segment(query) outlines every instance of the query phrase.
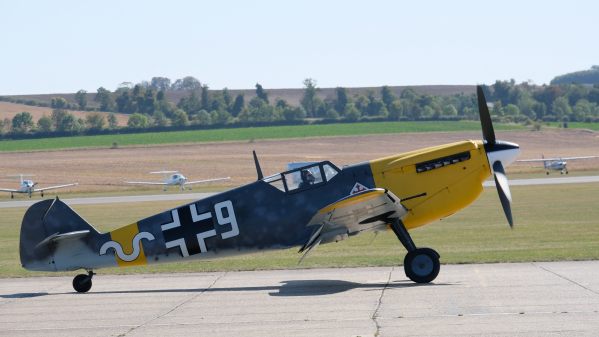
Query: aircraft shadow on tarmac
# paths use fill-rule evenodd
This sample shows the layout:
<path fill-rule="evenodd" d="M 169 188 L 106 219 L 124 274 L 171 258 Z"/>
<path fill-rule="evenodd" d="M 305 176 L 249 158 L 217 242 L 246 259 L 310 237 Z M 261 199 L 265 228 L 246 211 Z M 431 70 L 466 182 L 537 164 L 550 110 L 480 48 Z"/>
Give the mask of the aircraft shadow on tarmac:
<path fill-rule="evenodd" d="M 389 283 L 382 282 L 374 283 L 359 283 L 340 280 L 292 280 L 290 281 L 282 281 L 280 285 L 269 286 L 239 287 L 216 287 L 202 288 L 168 289 L 130 290 L 108 291 L 98 291 L 86 293 L 85 295 L 118 294 L 163 293 L 173 293 L 196 292 L 202 293 L 215 292 L 268 291 L 269 296 L 283 296 L 287 297 L 300 296 L 318 296 L 335 294 L 344 292 L 355 289 L 364 289 L 368 291 L 375 290 L 405 288 L 424 286 L 424 287 L 453 285 L 455 284 L 442 283 L 418 284 L 408 280 L 393 281 Z M 77 294 L 73 292 L 55 293 L 39 292 L 41 293 L 21 293 L 2 295 L 0 293 L 0 298 L 28 298 L 52 295 Z"/>

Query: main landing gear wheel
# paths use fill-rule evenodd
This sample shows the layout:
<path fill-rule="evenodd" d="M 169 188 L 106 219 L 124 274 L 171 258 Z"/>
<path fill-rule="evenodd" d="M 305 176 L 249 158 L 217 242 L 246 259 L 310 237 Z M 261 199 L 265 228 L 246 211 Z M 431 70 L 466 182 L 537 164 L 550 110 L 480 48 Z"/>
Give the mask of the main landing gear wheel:
<path fill-rule="evenodd" d="M 89 291 L 90 290 L 92 286 L 92 282 L 93 272 L 89 272 L 89 274 L 80 274 L 76 276 L 73 280 L 72 284 L 74 289 L 75 290 L 80 293 L 84 293 Z"/>
<path fill-rule="evenodd" d="M 419 248 L 408 253 L 404 259 L 404 269 L 407 277 L 417 283 L 428 283 L 434 280 L 438 276 L 440 269 L 439 255 L 435 250 L 428 248 Z"/>
<path fill-rule="evenodd" d="M 404 259 L 404 269 L 407 277 L 411 280 L 417 283 L 428 283 L 432 281 L 438 276 L 440 269 L 440 255 L 434 250 L 430 248 L 417 248 L 414 243 L 409 233 L 400 219 L 392 219 L 391 228 L 408 252 Z"/>

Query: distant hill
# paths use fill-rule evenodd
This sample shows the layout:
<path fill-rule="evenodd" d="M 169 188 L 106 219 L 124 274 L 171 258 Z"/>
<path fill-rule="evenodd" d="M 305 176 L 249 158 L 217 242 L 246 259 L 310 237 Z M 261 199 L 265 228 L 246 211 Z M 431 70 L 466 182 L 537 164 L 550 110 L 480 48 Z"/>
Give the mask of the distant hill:
<path fill-rule="evenodd" d="M 476 89 L 475 85 L 423 85 L 419 86 L 391 86 L 389 87 L 398 97 L 403 89 L 411 88 L 420 94 L 426 94 L 438 96 L 442 96 L 453 95 L 462 93 L 467 94 L 474 94 Z M 299 105 L 304 89 L 302 88 L 278 89 L 272 89 L 264 88 L 269 96 L 269 100 L 274 103 L 278 99 L 284 99 L 290 104 L 295 106 Z M 71 103 L 75 103 L 74 93 L 58 93 L 54 94 L 24 95 L 14 95 L 8 96 L 16 99 L 29 100 L 33 100 L 45 103 L 49 105 L 53 97 L 62 97 Z M 350 96 L 355 95 L 365 95 L 372 90 L 379 97 L 381 87 L 360 87 L 356 88 L 346 88 Z M 176 104 L 183 97 L 189 95 L 189 91 L 167 91 L 166 94 L 168 100 Z M 247 103 L 255 96 L 255 89 L 232 89 L 228 91 L 234 96 L 241 93 L 244 94 Z M 329 98 L 331 99 L 335 97 L 335 88 L 319 88 L 318 95 L 323 100 Z M 95 93 L 87 93 L 88 107 L 97 107 L 97 103 L 93 101 Z M 210 91 L 221 91 L 219 89 Z"/>
<path fill-rule="evenodd" d="M 594 65 L 588 70 L 574 72 L 556 76 L 553 80 L 549 83 L 553 85 L 566 84 L 586 84 L 590 85 L 599 84 L 599 65 Z"/>

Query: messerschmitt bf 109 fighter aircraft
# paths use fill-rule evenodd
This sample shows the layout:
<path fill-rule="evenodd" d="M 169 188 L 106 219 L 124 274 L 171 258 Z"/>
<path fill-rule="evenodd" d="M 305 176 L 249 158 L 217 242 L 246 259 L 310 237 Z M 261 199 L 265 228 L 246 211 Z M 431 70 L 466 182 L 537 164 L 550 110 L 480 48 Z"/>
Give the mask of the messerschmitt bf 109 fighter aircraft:
<path fill-rule="evenodd" d="M 327 160 L 264 177 L 254 151 L 254 157 L 258 178 L 255 182 L 163 212 L 107 233 L 99 233 L 65 203 L 57 199 L 38 202 L 28 209 L 22 222 L 20 242 L 20 256 L 23 267 L 30 270 L 55 271 L 87 270 L 86 274 L 77 275 L 73 281 L 74 290 L 85 293 L 91 288 L 94 271 L 106 267 L 121 267 L 235 255 L 252 252 L 297 247 L 305 255 L 320 244 L 336 242 L 361 233 L 392 229 L 407 251 L 404 261 L 405 274 L 417 283 L 427 283 L 435 280 L 440 268 L 439 255 L 434 249 L 417 247 L 407 231 L 451 215 L 472 203 L 483 191 L 483 182 L 493 173 L 503 209 L 510 225 L 513 223 L 510 205 L 511 197 L 504 168 L 515 160 L 519 152 L 518 144 L 496 140 L 491 120 L 482 89 L 477 87 L 478 101 L 484 140 L 467 140 L 394 155 L 340 168 Z"/>
<path fill-rule="evenodd" d="M 186 189 L 186 185 L 190 185 L 204 183 L 220 181 L 226 180 L 230 180 L 230 177 L 209 179 L 204 180 L 192 181 L 188 181 L 187 177 L 186 177 L 178 171 L 157 171 L 153 172 L 150 172 L 150 174 L 161 174 L 165 175 L 164 180 L 161 182 L 132 181 L 124 182 L 128 184 L 149 185 L 160 185 L 164 186 L 162 191 L 166 191 L 168 186 L 179 186 L 182 191 Z M 187 188 L 191 190 L 191 186 Z"/>
<path fill-rule="evenodd" d="M 44 191 L 63 188 L 78 185 L 78 183 L 74 183 L 52 186 L 41 188 L 35 188 L 39 184 L 29 179 L 24 179 L 24 177 L 30 177 L 34 175 L 26 174 L 20 174 L 16 175 L 10 177 L 20 177 L 20 184 L 18 189 L 0 188 L 0 191 L 5 192 L 9 192 L 11 195 L 11 199 L 14 198 L 15 193 L 27 194 L 31 198 L 33 193 L 40 192 L 42 198 L 44 195 Z"/>
<path fill-rule="evenodd" d="M 549 158 L 545 158 L 543 154 L 541 159 L 533 159 L 517 160 L 517 162 L 542 162 L 547 175 L 549 175 L 550 170 L 560 171 L 561 175 L 569 173 L 567 167 L 567 161 L 575 160 L 588 159 L 598 158 L 599 156 L 587 156 L 569 157 Z"/>

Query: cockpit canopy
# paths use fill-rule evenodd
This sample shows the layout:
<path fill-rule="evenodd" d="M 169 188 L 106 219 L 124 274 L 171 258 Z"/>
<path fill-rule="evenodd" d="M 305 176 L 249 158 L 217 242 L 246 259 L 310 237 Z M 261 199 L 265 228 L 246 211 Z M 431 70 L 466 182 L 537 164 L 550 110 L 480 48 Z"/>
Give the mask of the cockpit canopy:
<path fill-rule="evenodd" d="M 264 178 L 263 181 L 268 183 L 280 190 L 289 193 L 293 193 L 301 191 L 325 184 L 341 171 L 329 161 L 324 161 L 322 162 L 314 163 L 281 173 L 269 176 Z"/>

